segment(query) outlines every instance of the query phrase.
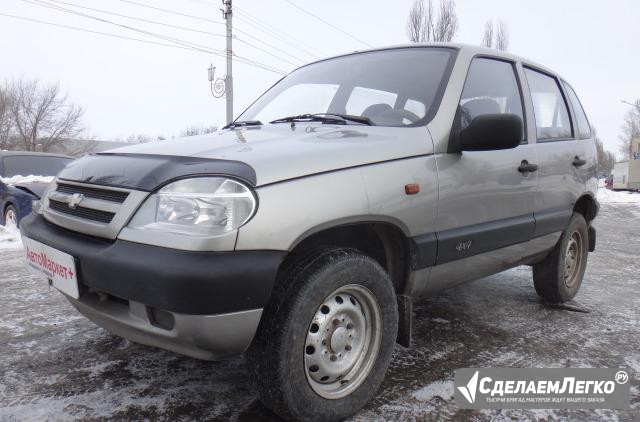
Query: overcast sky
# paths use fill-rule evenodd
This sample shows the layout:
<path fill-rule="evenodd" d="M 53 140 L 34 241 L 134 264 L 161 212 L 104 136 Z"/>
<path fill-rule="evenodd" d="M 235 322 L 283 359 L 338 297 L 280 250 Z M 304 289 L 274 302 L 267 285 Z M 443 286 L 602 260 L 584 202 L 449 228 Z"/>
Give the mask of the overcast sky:
<path fill-rule="evenodd" d="M 212 62 L 217 68 L 217 76 L 225 73 L 225 58 L 202 52 L 188 51 L 81 32 L 0 16 L 0 79 L 21 77 L 38 78 L 47 82 L 59 81 L 72 100 L 86 108 L 84 120 L 91 134 L 100 139 L 123 138 L 131 134 L 163 135 L 169 137 L 192 125 L 224 124 L 225 101 L 211 97 L 206 70 Z M 621 100 L 633 101 L 640 96 L 640 1 L 634 0 L 536 0 L 524 1 L 502 0 L 456 0 L 460 28 L 453 41 L 474 44 L 480 43 L 486 19 L 503 20 L 508 24 L 511 52 L 529 58 L 557 71 L 571 83 L 580 97 L 593 125 L 597 128 L 607 148 L 616 152 L 620 126 L 628 107 Z M 237 55 L 286 71 L 296 67 L 280 58 L 299 64 L 318 58 L 365 48 L 358 38 L 375 47 L 408 42 L 404 25 L 412 0 L 290 0 L 353 35 L 356 39 L 326 25 L 283 0 L 234 0 L 234 27 L 238 29 L 234 49 Z M 142 7 L 122 0 L 59 0 L 68 3 L 223 35 L 224 24 L 205 21 L 221 22 L 220 0 L 134 0 L 139 3 L 200 17 L 196 19 Z M 50 9 L 22 0 L 1 0 L 0 13 L 9 14 L 141 39 L 162 41 L 127 29 Z M 278 79 L 281 75 L 237 62 L 234 66 L 236 116 L 261 93 Z M 75 10 L 141 29 L 218 49 L 225 49 L 225 37 L 150 24 L 87 10 Z M 252 45 L 270 51 L 273 55 L 254 49 Z"/>

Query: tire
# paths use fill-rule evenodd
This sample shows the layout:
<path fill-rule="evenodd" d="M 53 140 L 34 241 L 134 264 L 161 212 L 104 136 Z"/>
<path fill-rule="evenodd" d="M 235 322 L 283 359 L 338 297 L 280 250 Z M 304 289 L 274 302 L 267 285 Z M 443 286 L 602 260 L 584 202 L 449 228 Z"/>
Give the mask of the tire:
<path fill-rule="evenodd" d="M 4 211 L 3 220 L 5 227 L 9 227 L 11 226 L 18 229 L 19 225 L 18 215 L 17 211 L 13 205 L 8 205 L 5 209 Z"/>
<path fill-rule="evenodd" d="M 556 246 L 543 261 L 533 266 L 533 277 L 535 289 L 539 296 L 550 302 L 565 302 L 571 300 L 577 293 L 581 285 L 587 263 L 588 249 L 588 226 L 582 214 L 574 213 Z"/>
<path fill-rule="evenodd" d="M 355 413 L 374 397 L 384 378 L 396 341 L 398 322 L 397 301 L 392 283 L 387 274 L 376 261 L 352 249 L 323 249 L 289 266 L 289 270 L 280 277 L 269 304 L 265 309 L 256 337 L 247 353 L 247 358 L 252 380 L 264 405 L 285 419 L 309 421 L 330 421 L 341 420 Z"/>

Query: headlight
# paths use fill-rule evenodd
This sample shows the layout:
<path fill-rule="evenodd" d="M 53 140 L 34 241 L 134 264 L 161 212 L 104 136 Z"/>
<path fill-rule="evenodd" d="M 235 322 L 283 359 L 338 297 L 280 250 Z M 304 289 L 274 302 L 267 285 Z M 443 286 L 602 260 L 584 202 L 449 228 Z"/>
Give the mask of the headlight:
<path fill-rule="evenodd" d="M 138 229 L 167 231 L 182 234 L 208 236 L 223 234 L 241 227 L 252 217 L 256 207 L 256 200 L 251 190 L 243 184 L 234 180 L 220 177 L 201 177 L 181 180 L 169 184 L 150 196 L 140 208 L 129 224 L 130 227 Z"/>

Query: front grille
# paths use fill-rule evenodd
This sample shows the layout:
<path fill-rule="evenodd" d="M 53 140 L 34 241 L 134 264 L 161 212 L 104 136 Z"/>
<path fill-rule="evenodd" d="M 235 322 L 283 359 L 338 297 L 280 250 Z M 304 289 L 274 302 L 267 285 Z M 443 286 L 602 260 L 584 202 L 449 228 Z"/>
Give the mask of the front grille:
<path fill-rule="evenodd" d="M 93 236 L 109 239 L 115 239 L 124 226 L 147 196 L 148 192 L 115 187 L 62 180 L 57 179 L 52 188 L 43 199 L 45 206 L 42 214 L 49 222 L 73 231 Z M 69 203 L 76 206 L 70 208 Z"/>
<path fill-rule="evenodd" d="M 50 199 L 49 202 L 49 208 L 55 211 L 72 216 L 88 220 L 95 221 L 107 224 L 111 222 L 115 214 L 110 212 L 77 206 L 76 208 L 70 208 L 67 203 Z"/>
<path fill-rule="evenodd" d="M 58 182 L 56 191 L 69 194 L 79 193 L 84 195 L 85 197 L 119 203 L 123 203 L 129 195 L 129 192 L 110 190 L 93 187 L 62 183 Z"/>

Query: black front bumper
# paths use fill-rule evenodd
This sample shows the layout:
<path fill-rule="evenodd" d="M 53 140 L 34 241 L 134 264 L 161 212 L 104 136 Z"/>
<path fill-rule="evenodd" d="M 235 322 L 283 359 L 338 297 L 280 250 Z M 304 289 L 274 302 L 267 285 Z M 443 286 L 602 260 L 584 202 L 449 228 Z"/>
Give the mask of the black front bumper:
<path fill-rule="evenodd" d="M 75 257 L 78 276 L 83 289 L 107 293 L 117 297 L 174 312 L 195 315 L 211 315 L 263 308 L 269 299 L 279 266 L 286 255 L 285 251 L 253 251 L 207 252 L 177 250 L 119 240 L 113 242 L 70 231 L 49 223 L 41 216 L 33 213 L 21 221 L 21 231 L 22 235 L 67 253 Z"/>

